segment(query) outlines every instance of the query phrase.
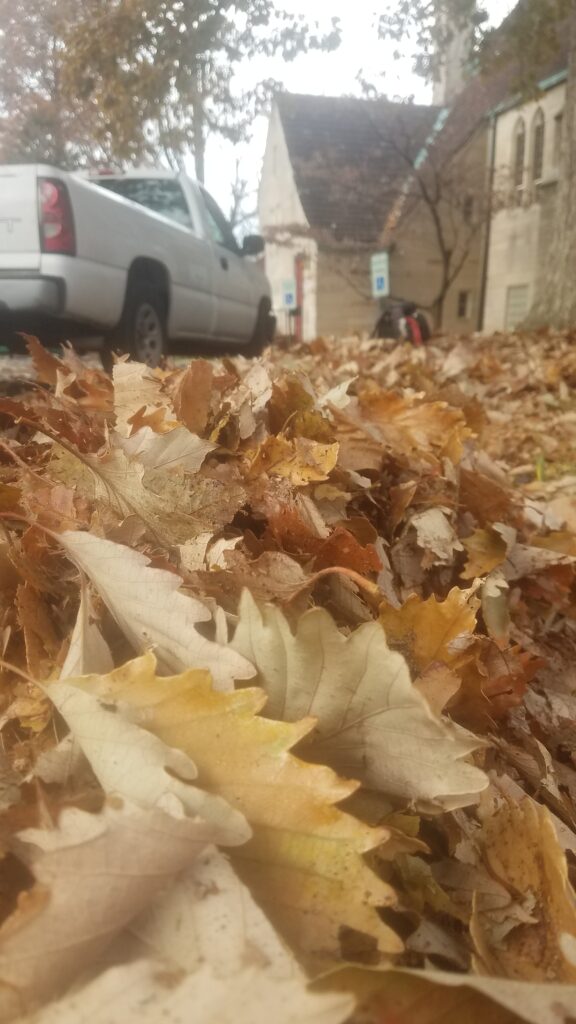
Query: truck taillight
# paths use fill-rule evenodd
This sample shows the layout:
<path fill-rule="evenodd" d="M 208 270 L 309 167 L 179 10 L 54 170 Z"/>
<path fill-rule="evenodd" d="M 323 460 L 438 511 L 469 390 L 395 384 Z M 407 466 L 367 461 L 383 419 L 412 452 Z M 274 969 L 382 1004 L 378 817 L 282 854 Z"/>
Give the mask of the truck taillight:
<path fill-rule="evenodd" d="M 45 253 L 76 256 L 76 244 L 73 214 L 68 191 L 65 184 L 57 179 L 39 178 L 38 183 L 39 218 L 40 222 L 41 250 Z"/>

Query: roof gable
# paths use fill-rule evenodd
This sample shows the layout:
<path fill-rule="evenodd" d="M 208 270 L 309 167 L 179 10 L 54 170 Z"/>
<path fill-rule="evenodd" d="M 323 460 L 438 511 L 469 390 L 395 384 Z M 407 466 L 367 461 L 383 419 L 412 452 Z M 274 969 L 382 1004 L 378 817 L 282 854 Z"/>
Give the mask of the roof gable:
<path fill-rule="evenodd" d="M 328 233 L 337 241 L 351 241 L 369 245 L 377 242 L 391 206 L 398 194 L 398 190 L 430 134 L 440 111 L 438 107 L 357 99 L 281 94 L 276 101 L 301 202 L 312 230 L 315 234 Z"/>

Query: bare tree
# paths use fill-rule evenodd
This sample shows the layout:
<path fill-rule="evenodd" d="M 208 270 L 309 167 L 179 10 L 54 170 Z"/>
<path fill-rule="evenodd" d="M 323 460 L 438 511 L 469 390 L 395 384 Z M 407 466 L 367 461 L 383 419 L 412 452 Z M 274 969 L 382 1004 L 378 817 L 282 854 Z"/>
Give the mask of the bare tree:
<path fill-rule="evenodd" d="M 241 160 L 237 158 L 235 162 L 235 174 L 231 189 L 231 199 L 228 218 L 231 228 L 246 231 L 251 230 L 257 222 L 257 191 L 249 182 L 242 172 Z"/>

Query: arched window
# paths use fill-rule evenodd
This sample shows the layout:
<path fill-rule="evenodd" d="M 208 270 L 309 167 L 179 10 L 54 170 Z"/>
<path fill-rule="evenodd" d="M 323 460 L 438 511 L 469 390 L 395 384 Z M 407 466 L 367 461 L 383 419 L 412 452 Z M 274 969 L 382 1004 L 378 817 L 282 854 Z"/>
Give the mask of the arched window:
<path fill-rule="evenodd" d="M 524 183 L 524 176 L 526 149 L 526 130 L 525 123 L 523 118 L 519 118 L 515 130 L 514 137 L 513 160 L 513 180 L 515 188 L 521 188 Z"/>
<path fill-rule="evenodd" d="M 545 120 L 543 112 L 539 107 L 535 115 L 533 123 L 532 152 L 532 181 L 537 182 L 542 180 L 544 168 L 545 127 Z"/>

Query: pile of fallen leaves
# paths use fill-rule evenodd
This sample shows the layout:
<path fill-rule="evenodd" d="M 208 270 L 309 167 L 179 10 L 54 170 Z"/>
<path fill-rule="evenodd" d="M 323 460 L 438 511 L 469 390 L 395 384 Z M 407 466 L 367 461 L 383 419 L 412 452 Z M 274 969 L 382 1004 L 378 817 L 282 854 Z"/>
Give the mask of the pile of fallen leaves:
<path fill-rule="evenodd" d="M 576 732 L 576 469 L 571 463 L 576 427 L 576 351 L 567 335 L 441 341 L 424 352 L 353 339 L 269 352 L 262 360 L 224 359 L 159 370 L 120 360 L 111 379 L 67 352 L 58 360 L 29 340 L 38 382 L 18 397 L 0 399 L 0 643 L 1 707 L 0 1022 L 22 1019 L 39 1024 L 194 1022 L 198 1024 L 474 1024 L 563 1024 L 576 1019 Z"/>

